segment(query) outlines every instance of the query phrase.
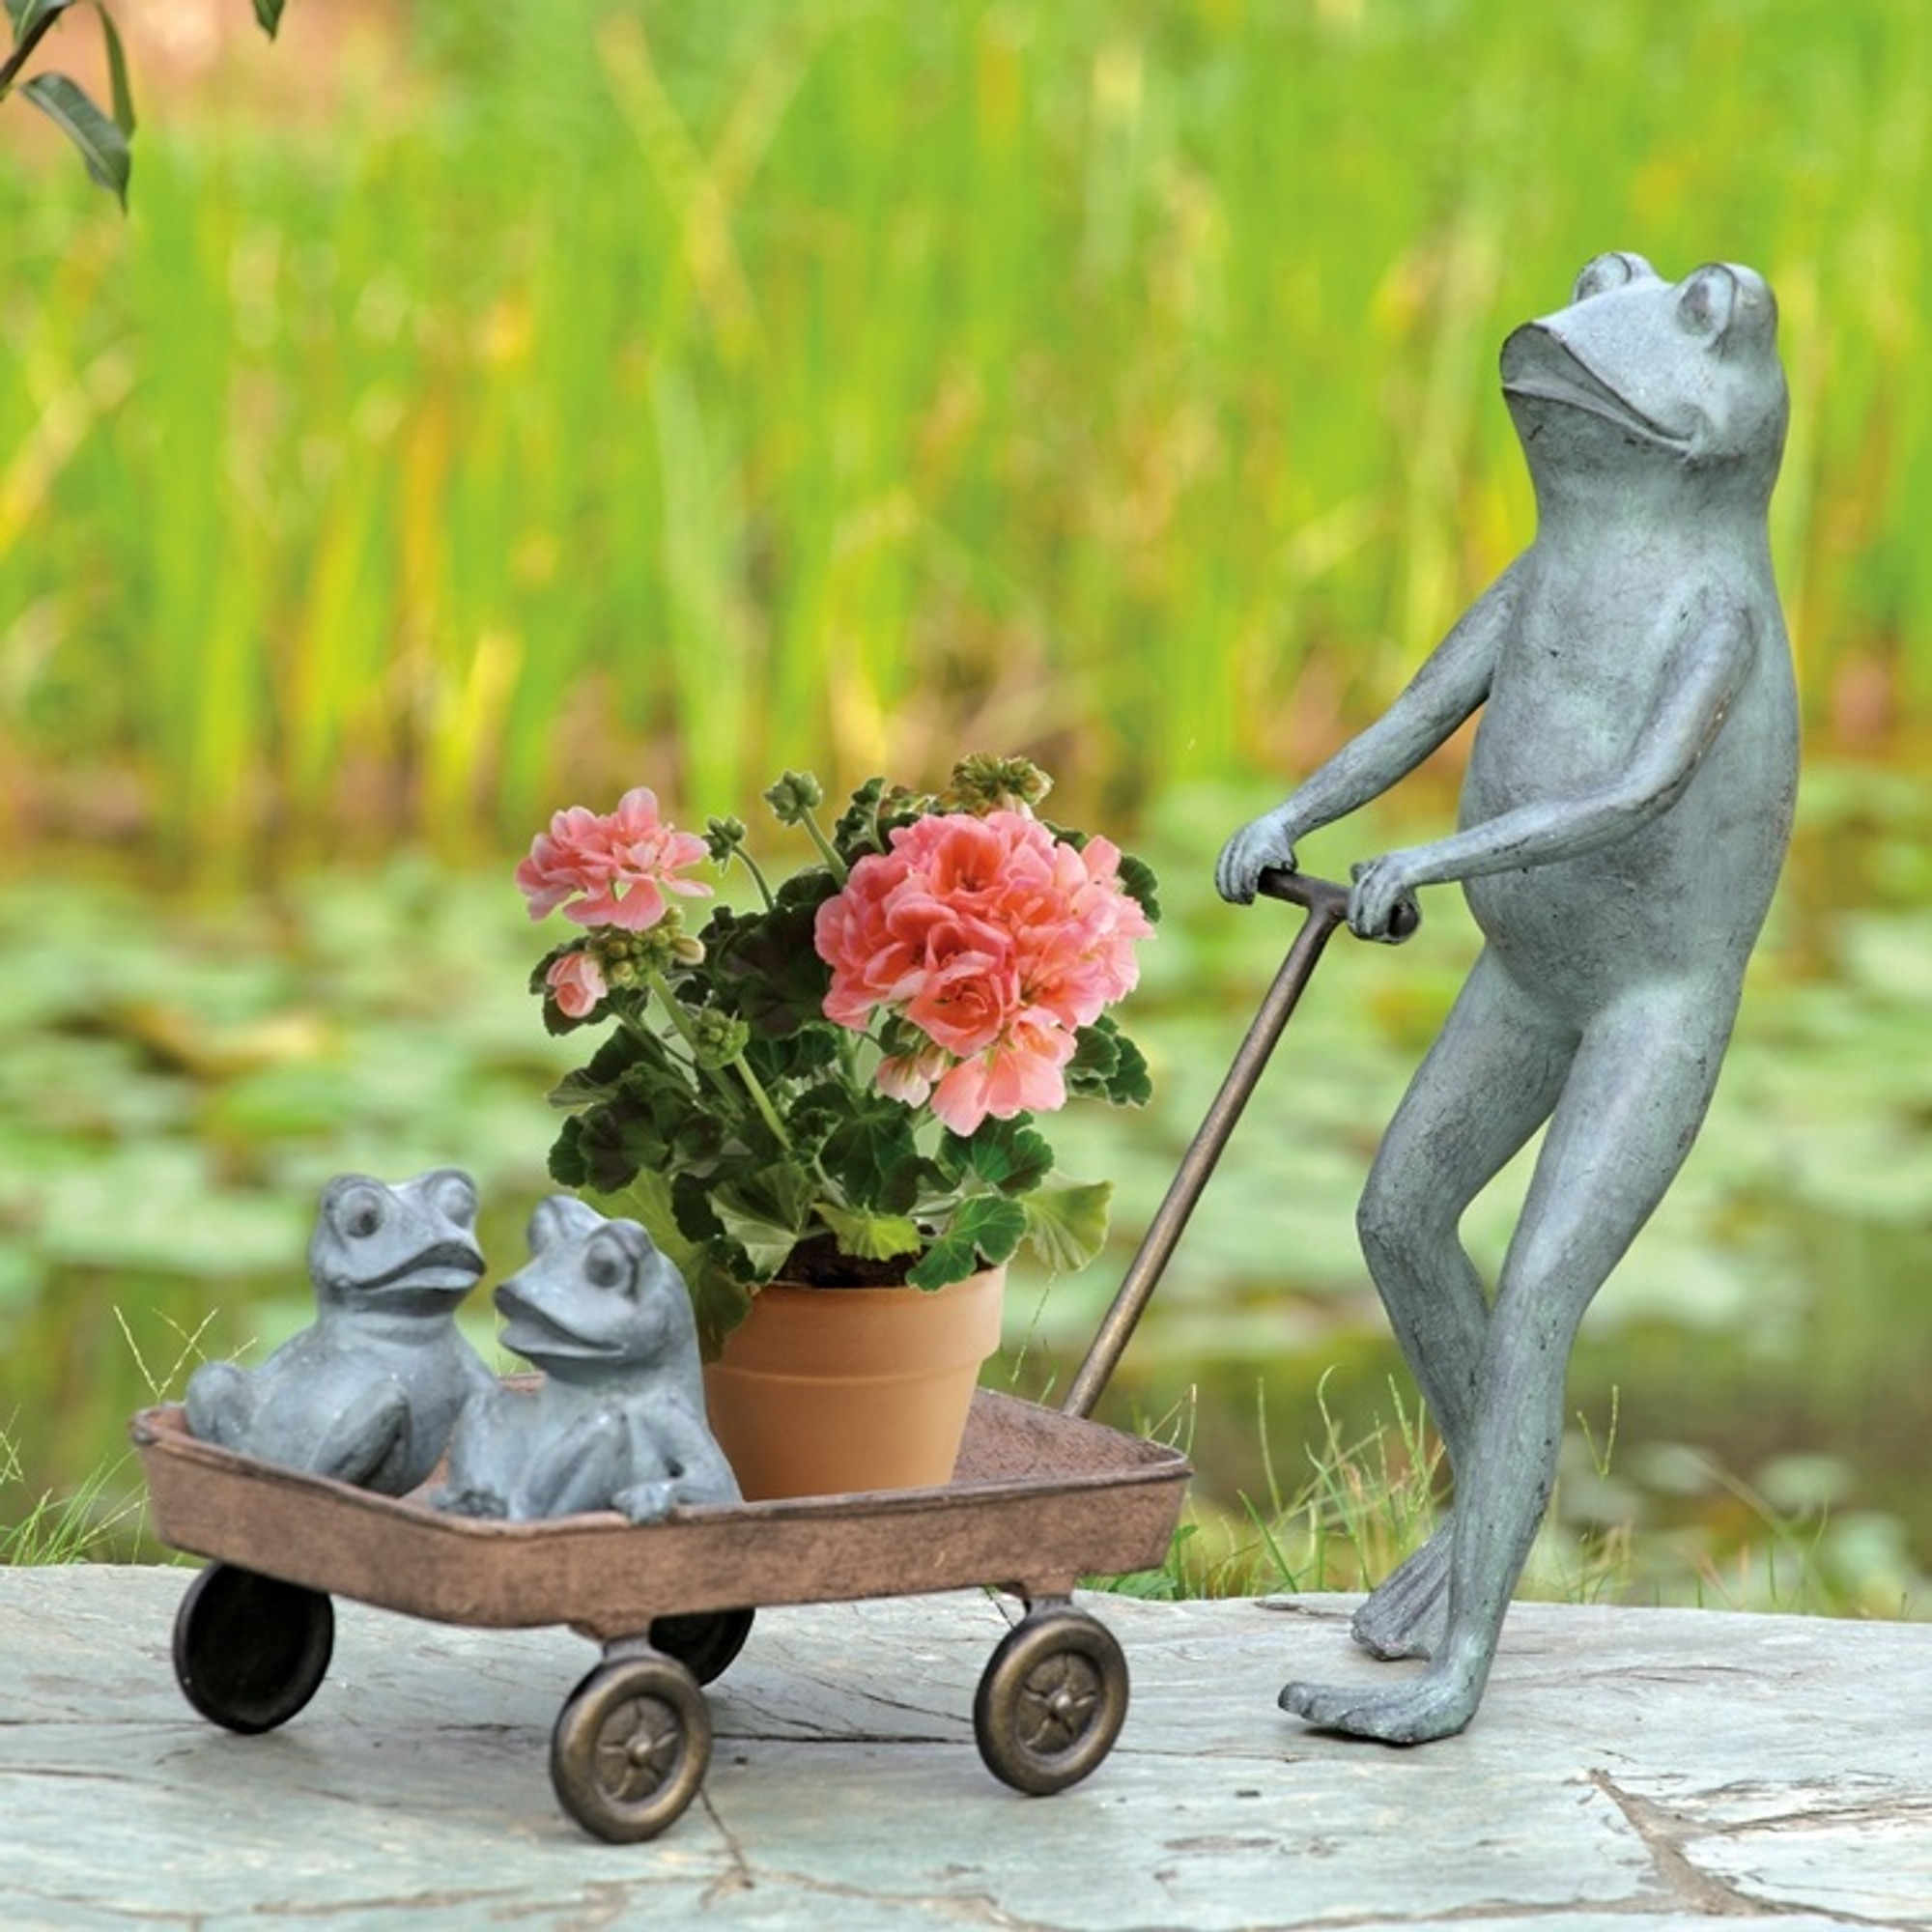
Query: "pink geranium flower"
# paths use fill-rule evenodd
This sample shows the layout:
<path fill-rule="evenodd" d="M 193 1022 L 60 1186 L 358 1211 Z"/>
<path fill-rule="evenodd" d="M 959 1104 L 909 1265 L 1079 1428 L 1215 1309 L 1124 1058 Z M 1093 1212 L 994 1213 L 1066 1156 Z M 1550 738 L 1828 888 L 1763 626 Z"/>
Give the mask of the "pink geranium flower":
<path fill-rule="evenodd" d="M 841 1025 L 864 1032 L 880 1011 L 912 1025 L 944 1058 L 945 1071 L 928 1052 L 894 1057 L 880 1072 L 881 1090 L 910 1099 L 916 1090 L 955 1131 L 968 1134 L 985 1118 L 1057 1109 L 1066 1098 L 1062 1070 L 1075 1050 L 1075 1035 L 1137 983 L 1133 944 L 1152 929 L 1141 906 L 1121 885 L 1118 849 L 1097 838 L 1078 850 L 1027 812 L 1003 810 L 983 815 L 935 812 L 892 833 L 890 851 L 862 859 L 816 916 L 814 945 L 833 972 L 823 1010 Z"/>
<path fill-rule="evenodd" d="M 546 975 L 546 981 L 560 1010 L 572 1019 L 584 1019 L 594 1013 L 607 996 L 609 990 L 599 962 L 588 952 L 580 951 L 563 953 L 552 962 Z"/>
<path fill-rule="evenodd" d="M 644 930 L 663 921 L 667 908 L 666 893 L 686 896 L 710 896 L 711 887 L 676 874 L 708 856 L 703 838 L 678 831 L 659 817 L 656 795 L 644 786 L 626 791 L 614 811 L 600 815 L 579 806 L 554 814 L 548 833 L 539 835 L 515 874 L 534 921 L 561 908 L 566 918 L 582 925 Z"/>

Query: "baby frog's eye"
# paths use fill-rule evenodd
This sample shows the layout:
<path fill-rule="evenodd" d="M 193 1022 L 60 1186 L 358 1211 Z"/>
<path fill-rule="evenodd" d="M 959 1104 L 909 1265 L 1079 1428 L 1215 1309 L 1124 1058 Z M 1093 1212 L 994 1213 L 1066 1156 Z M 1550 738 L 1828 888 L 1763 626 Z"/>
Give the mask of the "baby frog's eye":
<path fill-rule="evenodd" d="M 1721 337 L 1729 323 L 1738 298 L 1738 284 L 1732 272 L 1721 265 L 1711 265 L 1697 270 L 1683 285 L 1677 305 L 1680 324 L 1690 334 L 1711 342 Z"/>
<path fill-rule="evenodd" d="M 1572 295 L 1573 303 L 1582 301 L 1637 280 L 1656 279 L 1655 271 L 1644 257 L 1627 251 L 1614 251 L 1599 255 L 1584 267 L 1577 276 Z"/>
<path fill-rule="evenodd" d="M 632 1271 L 629 1258 L 616 1243 L 601 1239 L 592 1242 L 585 1252 L 582 1270 L 584 1278 L 592 1287 L 606 1291 L 631 1289 Z"/>
<path fill-rule="evenodd" d="M 370 1238 L 382 1229 L 387 1218 L 388 1197 L 376 1185 L 363 1183 L 351 1186 L 338 1197 L 332 1217 L 340 1234 L 349 1239 L 359 1240 Z"/>
<path fill-rule="evenodd" d="M 454 1170 L 447 1170 L 435 1177 L 430 1189 L 430 1199 L 437 1210 L 449 1220 L 466 1227 L 473 1224 L 478 1208 L 478 1199 L 474 1188 L 468 1176 Z"/>

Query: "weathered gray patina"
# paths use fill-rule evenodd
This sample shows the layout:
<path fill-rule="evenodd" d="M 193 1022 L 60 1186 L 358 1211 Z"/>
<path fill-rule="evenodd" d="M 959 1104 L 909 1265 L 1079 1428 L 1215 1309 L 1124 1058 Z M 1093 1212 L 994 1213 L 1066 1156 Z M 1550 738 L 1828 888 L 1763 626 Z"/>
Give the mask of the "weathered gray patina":
<path fill-rule="evenodd" d="M 185 1405 L 190 1429 L 204 1440 L 387 1494 L 401 1495 L 425 1481 L 443 1453 L 460 1407 L 468 1397 L 495 1387 L 495 1378 L 456 1327 L 455 1313 L 485 1268 L 474 1234 L 478 1196 L 469 1174 L 440 1168 L 394 1186 L 358 1174 L 336 1177 L 324 1191 L 307 1257 L 318 1319 L 253 1370 L 231 1362 L 207 1363 L 190 1379 Z"/>
<path fill-rule="evenodd" d="M 612 1508 L 636 1521 L 658 1520 L 678 1504 L 737 1502 L 739 1488 L 708 1427 L 695 1322 L 685 1285 L 677 1270 L 635 1221 L 608 1219 L 570 1196 L 554 1196 L 540 1205 L 529 1225 L 530 1263 L 495 1291 L 503 1344 L 544 1373 L 537 1388 L 494 1385 L 464 1405 L 451 1443 L 447 1485 L 433 1500 L 464 1514 L 529 1520 Z"/>
<path fill-rule="evenodd" d="M 1586 266 L 1567 308 L 1516 329 L 1501 352 L 1502 386 L 1535 483 L 1536 540 L 1457 625 L 1388 711 L 1273 810 L 1235 834 L 1218 861 L 1219 891 L 1245 902 L 1267 867 L 1293 867 L 1296 841 L 1390 788 L 1481 708 L 1456 833 L 1357 867 L 1349 921 L 1359 936 L 1384 939 L 1416 887 L 1462 880 L 1487 946 L 1384 1137 L 1359 1209 L 1363 1249 L 1403 1348 L 1443 1436 L 1457 1484 L 1452 1520 L 1363 1606 L 1354 1634 L 1378 1657 L 1429 1656 L 1429 1670 L 1385 1690 L 1290 1684 L 1283 1705 L 1319 1725 L 1408 1744 L 1459 1731 L 1478 1707 L 1507 1602 L 1550 1493 L 1569 1350 L 1587 1305 L 1670 1184 L 1702 1121 L 1734 1021 L 1745 965 L 1771 898 L 1790 832 L 1799 733 L 1792 668 L 1770 560 L 1766 517 L 1788 415 L 1771 290 L 1750 269 L 1714 264 L 1668 285 L 1638 256 L 1613 252 Z M 1492 1303 L 1457 1235 L 1463 1209 L 1546 1121 L 1548 1128 Z"/>

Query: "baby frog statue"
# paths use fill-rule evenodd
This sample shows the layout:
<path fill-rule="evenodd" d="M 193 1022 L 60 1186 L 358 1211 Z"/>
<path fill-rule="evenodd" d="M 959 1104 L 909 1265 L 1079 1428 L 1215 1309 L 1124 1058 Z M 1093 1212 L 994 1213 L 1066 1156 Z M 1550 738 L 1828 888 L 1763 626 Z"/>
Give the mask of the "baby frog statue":
<path fill-rule="evenodd" d="M 425 1481 L 440 1459 L 464 1401 L 496 1381 L 455 1325 L 456 1309 L 484 1270 L 474 1233 L 478 1197 L 468 1174 L 442 1168 L 392 1187 L 363 1176 L 339 1176 L 325 1189 L 308 1255 L 318 1319 L 252 1371 L 228 1361 L 206 1364 L 191 1378 L 185 1400 L 188 1426 L 196 1437 L 386 1494 L 401 1495 Z"/>
<path fill-rule="evenodd" d="M 555 1196 L 539 1206 L 529 1228 L 530 1264 L 496 1290 L 503 1344 L 544 1372 L 536 1389 L 496 1386 L 465 1406 L 451 1442 L 447 1486 L 431 1498 L 441 1508 L 466 1515 L 525 1520 L 614 1509 L 637 1522 L 657 1520 L 678 1504 L 736 1502 L 739 1489 L 707 1426 L 695 1323 L 682 1277 L 635 1222 L 607 1219 L 569 1196 Z"/>
<path fill-rule="evenodd" d="M 1585 267 L 1567 307 L 1512 332 L 1501 351 L 1501 385 L 1534 482 L 1535 540 L 1451 631 L 1390 709 L 1277 808 L 1234 835 L 1218 861 L 1219 892 L 1246 902 L 1264 867 L 1293 867 L 1298 840 L 1388 789 L 1481 708 L 1456 833 L 1357 866 L 1348 920 L 1358 936 L 1383 939 L 1415 887 L 1461 880 L 1486 946 L 1382 1140 L 1357 1215 L 1366 1260 L 1446 1447 L 1456 1482 L 1445 1526 L 1373 1594 L 1354 1619 L 1354 1637 L 1377 1658 L 1427 1657 L 1427 1669 L 1385 1690 L 1289 1685 L 1283 1706 L 1318 1725 L 1406 1744 L 1458 1732 L 1477 1710 L 1508 1602 L 1548 1498 L 1561 1432 L 1567 1357 L 1587 1305 L 1667 1189 L 1700 1126 L 1732 1027 L 1746 965 L 1776 881 L 1792 820 L 1798 739 L 1793 673 L 1769 554 L 1766 516 L 1788 415 L 1772 292 L 1752 270 L 1717 263 L 1667 284 L 1639 256 L 1613 252 Z M 1458 1237 L 1472 1199 L 1546 1122 L 1548 1128 L 1492 1300 Z"/>

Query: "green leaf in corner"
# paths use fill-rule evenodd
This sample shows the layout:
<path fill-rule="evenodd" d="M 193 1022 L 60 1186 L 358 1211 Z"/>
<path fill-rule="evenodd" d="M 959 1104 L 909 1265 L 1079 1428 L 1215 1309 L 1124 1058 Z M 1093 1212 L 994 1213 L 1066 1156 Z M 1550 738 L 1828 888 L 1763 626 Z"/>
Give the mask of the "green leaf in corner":
<path fill-rule="evenodd" d="M 1035 1252 L 1054 1272 L 1073 1272 L 1083 1267 L 1096 1256 L 1105 1242 L 1113 1186 L 1111 1182 L 1090 1183 L 1052 1181 L 1026 1196 L 1023 1205 L 1027 1219 L 1027 1240 Z"/>
<path fill-rule="evenodd" d="M 127 139 L 121 128 L 72 80 L 62 74 L 39 74 L 23 85 L 19 92 L 56 123 L 78 149 L 92 180 L 116 195 L 125 210 L 131 164 Z"/>
<path fill-rule="evenodd" d="M 73 4 L 75 0 L 6 0 L 15 43 L 23 43 L 31 32 L 44 33 L 55 17 Z"/>
<path fill-rule="evenodd" d="M 126 55 L 121 37 L 110 14 L 101 0 L 94 0 L 102 30 L 109 71 L 113 121 L 125 137 L 131 137 L 137 126 Z"/>
<path fill-rule="evenodd" d="M 267 36 L 272 40 L 276 35 L 284 9 L 285 0 L 253 0 L 255 16 L 260 26 Z"/>

